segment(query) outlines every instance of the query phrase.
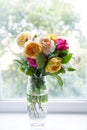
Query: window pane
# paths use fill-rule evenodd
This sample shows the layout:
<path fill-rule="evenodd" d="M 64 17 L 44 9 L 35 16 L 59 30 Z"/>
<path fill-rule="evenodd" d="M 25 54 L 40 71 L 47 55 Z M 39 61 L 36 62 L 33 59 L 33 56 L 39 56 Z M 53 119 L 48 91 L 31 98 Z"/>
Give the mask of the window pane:
<path fill-rule="evenodd" d="M 15 55 L 13 54 L 19 52 L 19 48 L 16 46 L 16 42 L 15 40 L 17 35 L 23 31 L 33 31 L 53 33 L 59 36 L 66 38 L 69 42 L 71 50 L 71 52 L 74 52 L 75 58 L 75 62 L 74 64 L 77 70 L 76 72 L 70 73 L 70 72 L 65 75 L 62 75 L 63 81 L 64 81 L 64 85 L 63 90 L 58 86 L 56 79 L 47 76 L 47 78 L 49 82 L 47 84 L 49 88 L 49 93 L 51 98 L 64 98 L 62 99 L 69 98 L 85 98 L 87 94 L 86 92 L 87 86 L 86 76 L 87 60 L 86 62 L 87 56 L 87 37 L 86 39 L 87 30 L 86 26 L 87 20 L 85 15 L 86 9 L 86 1 L 79 0 L 79 5 L 78 7 L 78 2 L 74 0 L 42 0 L 44 1 L 38 0 L 32 0 L 34 1 L 28 0 L 4 0 L 4 5 L 2 0 L 0 0 L 0 6 L 1 4 L 0 11 L 0 64 L 1 62 L 0 69 L 0 93 L 1 99 L 10 98 L 24 98 L 26 94 L 27 77 L 22 73 L 17 70 L 18 66 L 14 64 Z"/>

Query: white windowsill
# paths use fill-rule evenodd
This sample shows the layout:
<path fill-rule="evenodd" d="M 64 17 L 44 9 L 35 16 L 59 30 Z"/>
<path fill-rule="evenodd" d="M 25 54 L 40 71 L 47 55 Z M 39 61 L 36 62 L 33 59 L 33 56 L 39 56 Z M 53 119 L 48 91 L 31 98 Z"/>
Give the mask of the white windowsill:
<path fill-rule="evenodd" d="M 58 112 L 61 113 L 59 112 L 64 113 L 62 112 L 67 113 L 87 113 L 87 100 L 59 100 L 55 101 L 49 101 L 48 104 L 48 112 L 52 112 L 54 113 Z M 0 112 L 27 112 L 27 105 L 26 101 L 22 100 L 8 100 L 6 101 L 0 101 Z"/>
<path fill-rule="evenodd" d="M 47 118 L 46 119 L 46 124 L 44 128 L 44 130 L 87 130 L 87 114 L 60 114 L 54 113 L 56 114 L 48 114 Z M 1 114 L 0 112 L 0 130 L 31 130 L 29 123 L 29 119 L 27 113 L 23 114 L 23 113 L 18 114 L 16 113 L 12 114 L 14 113 L 3 113 Z"/>

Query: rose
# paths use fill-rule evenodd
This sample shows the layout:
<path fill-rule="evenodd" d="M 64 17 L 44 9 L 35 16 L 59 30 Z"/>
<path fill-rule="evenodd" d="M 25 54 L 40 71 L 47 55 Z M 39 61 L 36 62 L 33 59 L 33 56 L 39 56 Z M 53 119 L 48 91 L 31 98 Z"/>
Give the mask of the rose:
<path fill-rule="evenodd" d="M 54 51 L 55 47 L 53 41 L 52 41 L 48 38 L 42 38 L 38 41 L 41 43 L 43 52 L 44 54 L 48 54 L 50 52 Z"/>
<path fill-rule="evenodd" d="M 59 38 L 55 35 L 53 34 L 51 34 L 47 36 L 49 37 L 49 38 L 55 42 L 57 42 L 55 41 Z"/>
<path fill-rule="evenodd" d="M 57 45 L 57 49 L 60 50 L 65 50 L 69 49 L 69 47 L 67 41 L 59 38 L 60 39 L 56 40 Z"/>
<path fill-rule="evenodd" d="M 59 71 L 61 68 L 62 63 L 61 65 L 61 63 L 62 59 L 58 57 L 53 57 L 55 58 L 50 59 L 47 64 L 46 69 L 45 67 L 46 72 L 54 73 Z"/>
<path fill-rule="evenodd" d="M 51 40 L 47 38 L 42 38 L 39 40 L 42 46 L 43 53 L 45 53 L 45 54 L 50 50 L 52 45 L 51 44 Z"/>
<path fill-rule="evenodd" d="M 36 59 L 39 53 L 42 52 L 42 47 L 39 43 L 32 41 L 33 42 L 28 42 L 25 47 L 24 50 L 24 54 L 28 57 L 34 59 Z"/>
<path fill-rule="evenodd" d="M 40 42 L 42 46 L 43 53 L 45 53 L 45 54 L 50 50 L 52 45 L 51 44 L 51 40 L 47 38 L 42 38 L 41 37 Z"/>
<path fill-rule="evenodd" d="M 32 67 L 36 68 L 37 66 L 36 60 L 28 57 L 27 60 L 27 61 L 31 67 Z"/>
<path fill-rule="evenodd" d="M 18 35 L 17 39 L 17 43 L 19 46 L 23 46 L 25 43 L 26 42 L 30 39 L 31 39 L 31 34 L 28 32 L 22 32 L 22 33 Z"/>

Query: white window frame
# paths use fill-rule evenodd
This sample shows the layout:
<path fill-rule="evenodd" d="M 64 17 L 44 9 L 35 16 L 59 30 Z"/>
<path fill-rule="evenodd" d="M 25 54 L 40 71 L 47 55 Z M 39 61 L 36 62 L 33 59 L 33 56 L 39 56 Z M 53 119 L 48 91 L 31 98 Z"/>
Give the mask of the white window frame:
<path fill-rule="evenodd" d="M 57 100 L 50 100 L 48 103 L 48 112 L 57 113 L 55 112 L 66 113 L 87 113 L 87 98 L 83 98 L 85 99 L 65 99 L 59 100 L 61 99 Z M 0 100 L 0 112 L 27 112 L 27 104 L 26 100 L 19 100 L 15 99 L 17 100 Z"/>
<path fill-rule="evenodd" d="M 87 113 L 87 98 L 86 100 L 80 99 L 82 100 L 74 100 L 76 99 L 72 100 L 68 100 L 64 99 L 65 100 L 55 100 L 57 101 L 52 100 L 48 102 L 48 113 Z M 0 112 L 16 112 L 21 113 L 25 112 L 23 113 L 27 112 L 27 102 L 24 100 L 9 100 L 5 101 L 0 101 Z"/>

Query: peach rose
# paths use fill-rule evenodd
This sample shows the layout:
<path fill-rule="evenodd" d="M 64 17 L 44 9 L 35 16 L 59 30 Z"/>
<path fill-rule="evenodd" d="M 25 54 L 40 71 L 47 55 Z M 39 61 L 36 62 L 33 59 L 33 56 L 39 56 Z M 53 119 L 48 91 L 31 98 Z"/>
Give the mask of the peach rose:
<path fill-rule="evenodd" d="M 50 51 L 52 46 L 51 41 L 49 38 L 41 38 L 39 42 L 41 43 L 43 52 L 44 53 L 46 54 L 47 53 Z"/>
<path fill-rule="evenodd" d="M 45 69 L 47 73 L 48 72 L 53 73 L 58 72 L 61 68 L 62 63 L 61 65 L 61 63 L 62 59 L 58 57 L 55 57 L 49 60 L 47 65 Z"/>
<path fill-rule="evenodd" d="M 25 43 L 26 42 L 30 39 L 31 39 L 31 34 L 28 32 L 22 32 L 22 33 L 18 35 L 17 39 L 17 43 L 19 46 L 23 46 Z"/>
<path fill-rule="evenodd" d="M 34 59 L 36 59 L 38 54 L 41 52 L 42 52 L 42 46 L 38 43 L 33 41 L 28 43 L 27 43 L 24 49 L 24 54 L 28 57 Z"/>

